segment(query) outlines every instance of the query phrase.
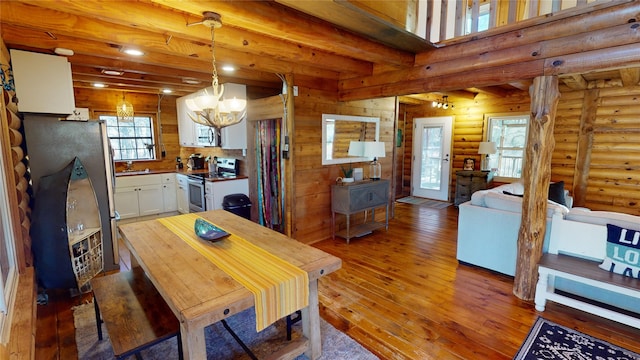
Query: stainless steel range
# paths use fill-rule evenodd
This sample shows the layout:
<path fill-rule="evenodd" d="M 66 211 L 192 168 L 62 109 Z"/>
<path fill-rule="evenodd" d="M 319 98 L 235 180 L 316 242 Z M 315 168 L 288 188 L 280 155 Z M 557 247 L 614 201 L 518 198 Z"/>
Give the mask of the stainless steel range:
<path fill-rule="evenodd" d="M 240 161 L 232 158 L 214 158 L 214 162 L 217 160 L 216 172 L 212 174 L 208 172 L 188 174 L 189 212 L 199 212 L 208 210 L 206 204 L 206 188 L 205 183 L 207 179 L 214 180 L 218 178 L 231 178 L 238 175 Z"/>

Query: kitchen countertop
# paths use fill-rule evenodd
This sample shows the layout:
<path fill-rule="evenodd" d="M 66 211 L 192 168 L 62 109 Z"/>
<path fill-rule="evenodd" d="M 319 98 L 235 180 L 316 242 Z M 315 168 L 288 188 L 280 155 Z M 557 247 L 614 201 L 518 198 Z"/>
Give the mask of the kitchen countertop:
<path fill-rule="evenodd" d="M 118 177 L 124 176 L 143 175 L 174 173 L 183 175 L 198 174 L 208 174 L 208 169 L 201 169 L 199 170 L 178 170 L 180 171 L 172 170 L 150 170 L 130 171 L 116 172 L 115 176 Z M 235 176 L 210 176 L 205 178 L 206 181 L 224 181 L 242 179 L 249 178 L 246 176 L 239 175 Z"/>

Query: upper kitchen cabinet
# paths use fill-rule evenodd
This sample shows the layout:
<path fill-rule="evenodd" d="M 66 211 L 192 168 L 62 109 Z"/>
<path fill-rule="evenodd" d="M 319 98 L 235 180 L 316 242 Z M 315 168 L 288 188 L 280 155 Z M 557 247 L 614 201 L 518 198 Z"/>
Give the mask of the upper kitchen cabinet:
<path fill-rule="evenodd" d="M 214 129 L 194 122 L 189 115 L 196 116 L 187 105 L 187 100 L 194 97 L 199 93 L 194 93 L 178 98 L 176 104 L 180 145 L 187 147 L 198 147 L 219 146 L 216 141 Z M 247 149 L 247 122 L 245 118 L 240 123 L 221 129 L 221 147 L 224 149 Z M 246 99 L 246 85 L 228 83 L 224 85 L 224 98 L 234 97 Z M 210 91 L 211 88 L 206 88 Z"/>
<path fill-rule="evenodd" d="M 71 66 L 66 57 L 29 52 L 12 49 L 10 53 L 19 111 L 25 113 L 63 114 L 65 115 L 72 114 L 75 106 Z"/>

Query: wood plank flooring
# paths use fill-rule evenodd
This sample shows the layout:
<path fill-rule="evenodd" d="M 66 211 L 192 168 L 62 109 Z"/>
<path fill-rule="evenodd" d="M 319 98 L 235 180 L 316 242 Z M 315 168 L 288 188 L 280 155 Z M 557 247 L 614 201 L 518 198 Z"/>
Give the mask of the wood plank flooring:
<path fill-rule="evenodd" d="M 390 223 L 389 231 L 379 230 L 370 235 L 353 239 L 349 245 L 342 239 L 326 240 L 313 245 L 318 248 L 342 258 L 344 268 L 322 279 L 320 283 L 320 306 L 321 316 L 383 359 L 512 359 L 537 316 L 541 315 L 550 320 L 640 353 L 640 331 L 626 326 L 559 305 L 549 303 L 544 313 L 537 313 L 531 304 L 518 300 L 512 293 L 512 278 L 475 267 L 458 264 L 455 258 L 456 249 L 458 209 L 452 206 L 441 210 L 396 202 L 395 217 Z M 38 306 L 38 315 L 36 339 L 36 359 L 77 359 L 71 307 L 89 300 L 86 296 L 70 297 L 66 291 L 50 292 L 50 304 Z M 123 270 L 129 266 L 128 253 L 121 250 Z"/>

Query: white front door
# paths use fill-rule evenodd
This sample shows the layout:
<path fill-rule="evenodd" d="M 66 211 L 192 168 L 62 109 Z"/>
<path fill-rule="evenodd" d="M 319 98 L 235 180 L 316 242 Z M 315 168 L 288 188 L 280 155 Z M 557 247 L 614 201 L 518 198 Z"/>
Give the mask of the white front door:
<path fill-rule="evenodd" d="M 412 195 L 422 197 L 445 201 L 449 201 L 449 183 L 451 163 L 450 158 L 452 127 L 453 117 L 435 117 L 431 118 L 416 118 L 414 122 L 413 145 L 412 182 Z"/>

